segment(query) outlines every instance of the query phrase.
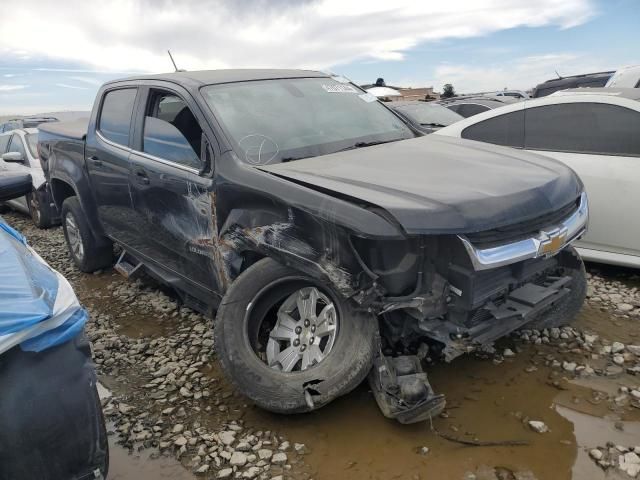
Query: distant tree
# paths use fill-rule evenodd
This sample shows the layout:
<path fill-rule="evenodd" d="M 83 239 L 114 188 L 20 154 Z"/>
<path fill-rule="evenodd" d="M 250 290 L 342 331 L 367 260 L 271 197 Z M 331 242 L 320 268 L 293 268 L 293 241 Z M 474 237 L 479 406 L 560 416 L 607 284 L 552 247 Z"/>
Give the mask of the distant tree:
<path fill-rule="evenodd" d="M 377 87 L 385 87 L 386 85 L 386 84 L 383 78 L 382 79 L 381 77 L 376 80 L 375 85 Z"/>
<path fill-rule="evenodd" d="M 452 84 L 445 84 L 443 88 L 443 91 L 441 95 L 442 98 L 450 98 L 456 96 L 454 88 Z"/>

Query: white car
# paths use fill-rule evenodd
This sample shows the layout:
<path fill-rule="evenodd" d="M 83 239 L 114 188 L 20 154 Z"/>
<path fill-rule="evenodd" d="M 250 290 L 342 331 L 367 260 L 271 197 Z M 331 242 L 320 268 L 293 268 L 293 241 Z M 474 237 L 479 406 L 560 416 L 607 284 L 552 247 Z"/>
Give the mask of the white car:
<path fill-rule="evenodd" d="M 640 65 L 633 65 L 620 68 L 614 73 L 606 83 L 605 87 L 610 88 L 640 88 Z"/>
<path fill-rule="evenodd" d="M 568 90 L 545 97 L 527 100 L 490 110 L 441 129 L 433 134 L 464 138 L 523 149 L 551 157 L 566 164 L 575 170 L 585 184 L 590 206 L 590 219 L 588 233 L 576 244 L 583 258 L 591 261 L 640 268 L 640 89 L 589 88 Z"/>
<path fill-rule="evenodd" d="M 0 134 L 0 170 L 4 170 L 19 173 L 26 173 L 31 175 L 33 188 L 31 193 L 25 196 L 5 202 L 6 205 L 14 209 L 30 215 L 36 225 L 41 228 L 47 228 L 53 225 L 57 219 L 57 213 L 51 201 L 43 171 L 38 158 L 37 147 L 38 128 L 25 128 L 12 130 L 8 132 Z"/>

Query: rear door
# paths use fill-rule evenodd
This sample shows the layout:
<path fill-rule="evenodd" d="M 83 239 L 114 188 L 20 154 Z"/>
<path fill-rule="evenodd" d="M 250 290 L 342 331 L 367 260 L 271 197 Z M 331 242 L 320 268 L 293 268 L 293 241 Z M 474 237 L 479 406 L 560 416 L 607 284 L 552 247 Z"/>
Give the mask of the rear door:
<path fill-rule="evenodd" d="M 132 206 L 129 188 L 130 154 L 130 141 L 133 113 L 138 89 L 134 85 L 107 90 L 103 96 L 96 121 L 96 135 L 89 131 L 86 146 L 86 162 L 101 224 L 108 235 L 126 245 L 135 239 L 131 223 Z"/>
<path fill-rule="evenodd" d="M 589 231 L 577 245 L 584 248 L 640 256 L 640 225 L 638 214 L 640 199 L 640 112 L 619 105 L 591 102 L 578 103 L 564 103 L 525 109 L 525 148 L 554 158 L 570 166 L 582 179 L 589 198 L 590 212 Z"/>
<path fill-rule="evenodd" d="M 213 193 L 213 182 L 211 178 L 200 173 L 213 159 L 201 126 L 204 122 L 204 117 L 187 92 L 176 86 L 166 87 L 145 87 L 137 117 L 135 147 L 131 155 L 130 182 L 138 241 L 134 247 L 137 251 L 188 281 L 212 291 L 219 291 L 214 258 Z"/>

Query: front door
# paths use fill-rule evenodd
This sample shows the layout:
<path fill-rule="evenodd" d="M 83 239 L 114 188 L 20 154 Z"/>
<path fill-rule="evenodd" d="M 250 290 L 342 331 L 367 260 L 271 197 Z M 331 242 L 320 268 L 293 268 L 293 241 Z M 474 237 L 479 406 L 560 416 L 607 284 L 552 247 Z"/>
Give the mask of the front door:
<path fill-rule="evenodd" d="M 182 97 L 171 91 L 150 89 L 148 93 L 143 115 L 139 115 L 140 143 L 131 155 L 130 181 L 138 241 L 134 247 L 137 251 L 188 281 L 212 291 L 218 291 L 218 276 L 214 259 L 214 245 L 212 180 L 199 174 L 203 167 L 203 132 L 196 118 Z"/>

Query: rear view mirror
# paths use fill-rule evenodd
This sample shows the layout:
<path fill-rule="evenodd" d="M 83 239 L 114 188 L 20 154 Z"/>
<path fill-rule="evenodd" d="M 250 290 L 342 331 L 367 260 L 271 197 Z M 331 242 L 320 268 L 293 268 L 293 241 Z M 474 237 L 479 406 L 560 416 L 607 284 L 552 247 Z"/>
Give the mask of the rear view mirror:
<path fill-rule="evenodd" d="M 2 154 L 1 158 L 6 162 L 22 162 L 24 161 L 24 157 L 22 153 L 20 152 L 10 152 Z"/>
<path fill-rule="evenodd" d="M 27 174 L 17 174 L 4 171 L 5 172 L 0 172 L 0 202 L 6 201 L 23 196 L 31 192 L 32 188 L 32 182 L 31 175 Z"/>

